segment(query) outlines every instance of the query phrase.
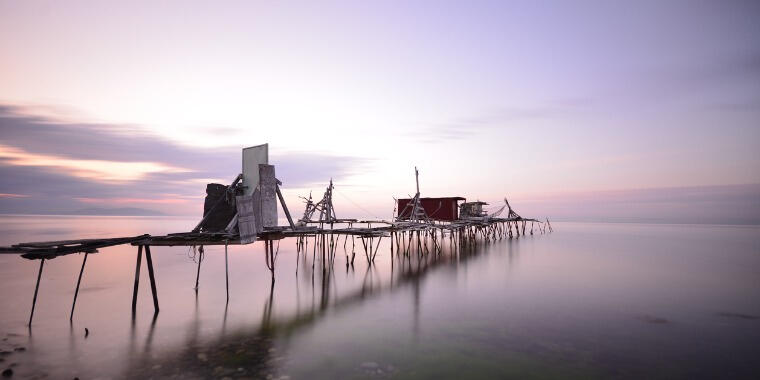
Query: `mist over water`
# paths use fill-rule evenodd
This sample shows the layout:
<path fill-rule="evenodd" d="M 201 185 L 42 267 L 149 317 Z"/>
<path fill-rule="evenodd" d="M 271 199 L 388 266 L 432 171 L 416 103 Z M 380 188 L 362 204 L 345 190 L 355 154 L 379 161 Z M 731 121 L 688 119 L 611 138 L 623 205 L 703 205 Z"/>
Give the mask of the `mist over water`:
<path fill-rule="evenodd" d="M 196 255 L 186 247 L 152 247 L 161 312 L 154 318 L 147 271 L 143 269 L 136 318 L 132 320 L 131 303 L 137 247 L 127 246 L 108 248 L 89 256 L 72 324 L 67 320 L 83 254 L 46 260 L 32 330 L 27 325 L 39 262 L 0 254 L 0 351 L 0 369 L 13 368 L 14 377 L 82 378 L 258 378 L 287 376 L 291 378 L 610 378 L 757 378 L 760 372 L 756 358 L 760 340 L 760 226 L 738 226 L 554 223 L 555 232 L 489 242 L 455 251 L 445 243 L 442 255 L 391 257 L 388 238 L 384 238 L 373 267 L 368 267 L 360 243 L 357 239 L 355 266 L 346 266 L 346 254 L 351 255 L 352 240 L 339 240 L 334 265 L 323 270 L 319 253 L 313 262 L 313 238 L 306 254 L 297 256 L 295 239 L 280 240 L 274 288 L 265 264 L 263 243 L 229 247 L 230 299 L 226 304 L 224 247 L 208 247 L 201 268 L 199 291 L 195 293 Z M 29 241 L 166 233 L 190 230 L 197 219 L 161 217 L 72 217 L 0 216 L 0 246 Z"/>

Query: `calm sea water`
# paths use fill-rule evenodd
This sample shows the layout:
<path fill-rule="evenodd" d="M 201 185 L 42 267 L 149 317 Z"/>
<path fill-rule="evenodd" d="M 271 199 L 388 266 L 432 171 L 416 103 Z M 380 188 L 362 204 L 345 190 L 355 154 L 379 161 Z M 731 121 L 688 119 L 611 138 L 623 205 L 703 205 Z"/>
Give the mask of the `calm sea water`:
<path fill-rule="evenodd" d="M 732 226 L 555 223 L 555 233 L 487 243 L 456 253 L 391 260 L 387 238 L 380 247 L 375 266 L 369 268 L 358 245 L 355 266 L 347 268 L 342 239 L 332 269 L 323 271 L 318 258 L 312 271 L 312 256 L 297 258 L 294 240 L 280 241 L 274 288 L 265 264 L 263 243 L 229 248 L 230 300 L 226 303 L 223 247 L 209 247 L 201 268 L 199 292 L 194 291 L 197 265 L 189 248 L 152 248 L 161 310 L 154 319 L 147 272 L 143 266 L 137 317 L 131 318 L 131 297 L 137 248 L 129 246 L 112 247 L 88 257 L 73 323 L 68 318 L 82 254 L 46 261 L 32 330 L 27 325 L 39 262 L 0 254 L 0 370 L 12 368 L 15 378 L 296 378 L 760 378 L 760 227 Z M 0 245 L 54 239 L 155 234 L 184 231 L 194 226 L 195 219 L 143 217 L 50 217 L 0 216 Z"/>

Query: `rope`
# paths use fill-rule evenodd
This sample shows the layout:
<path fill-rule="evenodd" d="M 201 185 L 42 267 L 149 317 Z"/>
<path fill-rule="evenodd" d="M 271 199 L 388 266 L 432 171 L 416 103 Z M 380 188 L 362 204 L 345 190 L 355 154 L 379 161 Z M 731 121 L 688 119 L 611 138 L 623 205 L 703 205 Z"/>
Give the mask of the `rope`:
<path fill-rule="evenodd" d="M 363 207 L 352 200 L 346 195 L 336 189 L 332 189 L 334 190 L 343 197 L 357 207 L 363 211 L 370 215 L 376 219 L 381 219 L 381 218 L 375 215 L 375 214 L 368 210 L 364 208 Z"/>

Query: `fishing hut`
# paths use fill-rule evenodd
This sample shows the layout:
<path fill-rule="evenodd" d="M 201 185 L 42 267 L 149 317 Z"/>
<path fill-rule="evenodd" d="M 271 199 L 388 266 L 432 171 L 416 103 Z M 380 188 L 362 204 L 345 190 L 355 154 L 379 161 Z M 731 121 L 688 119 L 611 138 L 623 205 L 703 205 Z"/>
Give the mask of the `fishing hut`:
<path fill-rule="evenodd" d="M 429 219 L 437 221 L 446 221 L 451 222 L 459 219 L 459 215 L 458 211 L 460 207 L 458 204 L 459 201 L 466 201 L 466 198 L 460 197 L 441 197 L 437 198 L 425 197 L 419 199 L 420 205 Z M 397 219 L 410 219 L 413 207 L 412 203 L 415 199 L 402 199 L 397 199 L 398 207 Z"/>
<path fill-rule="evenodd" d="M 197 263 L 195 287 L 197 292 L 201 267 L 205 255 L 204 246 L 224 246 L 227 302 L 229 297 L 228 245 L 246 245 L 261 241 L 264 247 L 265 261 L 274 286 L 276 262 L 280 240 L 291 237 L 296 238 L 296 254 L 307 254 L 310 239 L 312 241 L 312 270 L 319 250 L 323 271 L 332 266 L 341 237 L 347 265 L 353 265 L 357 248 L 363 249 L 368 265 L 373 264 L 383 238 L 390 237 L 391 265 L 395 257 L 408 256 L 413 252 L 420 256 L 430 254 L 440 255 L 445 241 L 456 253 L 456 247 L 476 244 L 480 241 L 488 242 L 525 235 L 527 222 L 531 227 L 528 233 L 533 234 L 533 225 L 537 224 L 539 233 L 552 232 L 551 224 L 536 219 L 524 218 L 514 212 L 506 199 L 501 209 L 488 215 L 483 209 L 485 202 L 467 202 L 465 197 L 426 198 L 420 196 L 419 173 L 415 167 L 416 194 L 413 198 L 396 200 L 393 220 L 363 220 L 338 218 L 333 202 L 334 185 L 331 178 L 322 198 L 314 203 L 310 193 L 308 198 L 302 197 L 305 202 L 304 215 L 295 223 L 281 192 L 282 181 L 276 177 L 276 166 L 270 163 L 268 144 L 263 144 L 242 149 L 242 170 L 228 185 L 215 183 L 207 184 L 203 215 L 199 222 L 189 231 L 156 236 L 146 234 L 126 237 L 21 243 L 8 247 L 0 247 L 0 253 L 20 254 L 24 258 L 40 261 L 29 321 L 31 327 L 45 261 L 78 252 L 84 254 L 71 307 L 70 320 L 73 319 L 78 293 L 88 256 L 102 248 L 125 244 L 135 246 L 137 250 L 131 313 L 136 314 L 137 297 L 143 253 L 148 272 L 155 313 L 159 313 L 159 305 L 156 278 L 150 247 L 175 246 L 193 247 Z M 288 225 L 278 225 L 278 211 L 283 211 Z M 509 211 L 506 218 L 499 217 L 506 207 Z M 352 241 L 349 258 L 348 238 Z"/>

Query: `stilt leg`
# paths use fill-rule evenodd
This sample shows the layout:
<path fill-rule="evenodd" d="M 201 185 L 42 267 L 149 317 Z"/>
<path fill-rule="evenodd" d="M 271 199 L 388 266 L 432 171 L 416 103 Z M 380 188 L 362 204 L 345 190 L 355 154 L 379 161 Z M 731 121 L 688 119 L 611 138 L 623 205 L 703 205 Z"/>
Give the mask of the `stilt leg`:
<path fill-rule="evenodd" d="M 157 313 L 159 312 L 159 304 L 158 302 L 156 286 L 154 272 L 150 248 L 147 244 L 145 247 L 145 253 L 147 265 L 149 273 L 149 276 L 154 306 L 154 312 Z"/>
<path fill-rule="evenodd" d="M 201 263 L 204 257 L 204 250 L 203 246 L 200 246 L 199 249 L 197 274 L 196 279 L 195 289 L 197 293 L 197 291 L 199 286 L 199 277 L 201 265 Z"/>
<path fill-rule="evenodd" d="M 225 264 L 226 284 L 226 297 L 227 303 L 229 300 L 229 283 L 228 264 L 228 247 L 225 243 Z"/>
<path fill-rule="evenodd" d="M 143 246 L 139 244 L 138 249 L 138 253 L 136 263 L 135 278 L 132 304 L 132 308 L 133 316 L 136 311 L 137 294 L 138 294 L 139 281 L 141 265 Z"/>
<path fill-rule="evenodd" d="M 30 315 L 29 322 L 29 327 L 31 327 L 32 322 L 38 293 L 41 276 L 45 259 L 41 259 L 35 290 L 33 298 L 33 303 Z"/>
<path fill-rule="evenodd" d="M 84 256 L 83 262 L 81 267 L 80 272 L 77 283 L 73 300 L 70 316 L 70 321 L 74 320 L 73 319 L 73 315 L 80 285 L 83 273 L 87 259 L 89 253 L 86 252 Z"/>

